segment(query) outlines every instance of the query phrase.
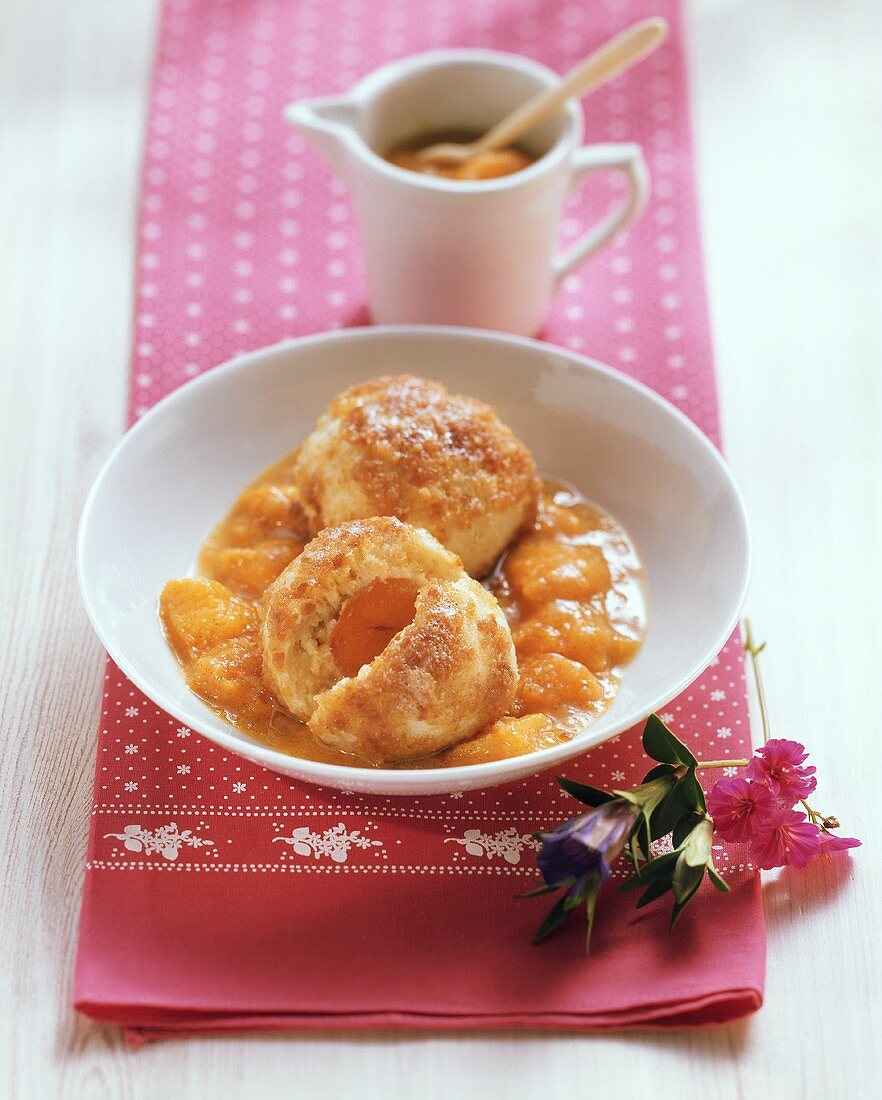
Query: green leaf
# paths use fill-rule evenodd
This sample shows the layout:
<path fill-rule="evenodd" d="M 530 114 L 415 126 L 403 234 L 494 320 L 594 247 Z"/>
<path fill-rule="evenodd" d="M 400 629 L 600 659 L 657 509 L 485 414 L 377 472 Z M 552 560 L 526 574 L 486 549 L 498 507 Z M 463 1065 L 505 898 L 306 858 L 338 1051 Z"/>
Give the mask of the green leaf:
<path fill-rule="evenodd" d="M 672 832 L 672 842 L 675 848 L 679 848 L 691 832 L 703 819 L 701 814 L 689 811 L 678 821 Z"/>
<path fill-rule="evenodd" d="M 641 864 L 640 854 L 637 847 L 636 838 L 632 835 L 623 849 L 621 854 L 623 858 L 629 862 L 635 870 L 638 870 Z"/>
<path fill-rule="evenodd" d="M 695 866 L 688 863 L 684 856 L 681 852 L 671 877 L 672 886 L 677 903 L 685 904 L 698 888 L 704 876 L 704 866 Z"/>
<path fill-rule="evenodd" d="M 566 895 L 564 895 L 550 910 L 533 939 L 533 944 L 538 944 L 558 930 L 565 922 L 570 912 L 565 907 Z"/>
<path fill-rule="evenodd" d="M 647 773 L 643 778 L 642 783 L 646 784 L 664 776 L 671 775 L 675 769 L 674 765 L 668 764 L 658 764 Z"/>
<path fill-rule="evenodd" d="M 632 788 L 625 790 L 617 790 L 613 792 L 617 797 L 624 800 L 641 809 L 648 817 L 666 797 L 677 782 L 671 768 L 667 773 L 651 781 L 642 783 Z"/>
<path fill-rule="evenodd" d="M 676 824 L 689 809 L 684 799 L 684 791 L 683 780 L 679 780 L 672 788 L 653 813 L 651 817 L 651 833 L 653 839 L 658 839 L 670 833 Z"/>
<path fill-rule="evenodd" d="M 697 760 L 689 750 L 672 732 L 655 713 L 647 719 L 644 729 L 642 739 L 643 746 L 648 756 L 657 761 L 675 765 L 679 764 L 693 767 L 697 766 Z"/>
<path fill-rule="evenodd" d="M 669 930 L 673 928 L 680 915 L 699 887 L 703 878 L 702 874 L 684 895 L 682 898 L 676 901 L 673 909 L 669 926 Z"/>
<path fill-rule="evenodd" d="M 531 891 L 517 895 L 518 898 L 529 898 L 544 895 L 555 891 L 563 887 L 568 887 L 575 880 L 571 878 L 558 884 L 553 885 L 545 884 Z"/>
<path fill-rule="evenodd" d="M 615 795 L 597 788 L 561 776 L 557 776 L 557 781 L 563 790 L 584 804 L 593 807 L 615 800 Z"/>
<path fill-rule="evenodd" d="M 669 926 L 669 932 L 672 931 L 688 900 L 683 902 L 676 902 L 672 910 Z"/>
<path fill-rule="evenodd" d="M 707 872 L 711 882 L 719 891 L 728 893 L 731 889 L 728 884 L 718 873 L 713 866 L 709 864 L 707 867 Z"/>
<path fill-rule="evenodd" d="M 641 896 L 636 905 L 637 909 L 641 908 L 650 903 L 669 891 L 671 887 L 670 881 L 665 879 L 661 879 L 647 888 L 647 889 Z"/>
<path fill-rule="evenodd" d="M 671 879 L 676 901 L 672 912 L 670 926 L 673 927 L 683 909 L 698 889 L 704 878 L 704 871 L 712 869 L 712 846 L 713 824 L 706 816 L 700 818 L 688 833 L 679 849 L 679 855 Z"/>
<path fill-rule="evenodd" d="M 589 892 L 588 884 L 591 880 L 586 880 L 580 886 L 578 890 L 568 893 L 564 897 L 564 911 L 567 913 L 580 906 Z"/>
<path fill-rule="evenodd" d="M 651 862 L 650 838 L 649 821 L 644 814 L 638 821 L 632 833 L 645 862 Z"/>
<path fill-rule="evenodd" d="M 706 804 L 703 790 L 697 778 L 694 768 L 690 768 L 681 781 L 683 800 L 686 808 L 702 813 L 706 813 Z"/>
<path fill-rule="evenodd" d="M 590 943 L 594 920 L 595 915 L 596 903 L 601 884 L 600 875 L 594 874 L 588 880 L 587 884 L 588 888 L 584 897 L 586 908 L 586 927 L 585 950 L 587 955 L 590 950 Z"/>
<path fill-rule="evenodd" d="M 701 818 L 689 833 L 681 847 L 683 861 L 691 867 L 702 868 L 712 862 L 712 851 L 713 825 L 707 816 Z"/>
<path fill-rule="evenodd" d="M 681 854 L 675 851 L 658 856 L 643 865 L 639 872 L 629 877 L 619 889 L 624 892 L 635 890 L 650 884 L 673 872 L 675 866 Z"/>

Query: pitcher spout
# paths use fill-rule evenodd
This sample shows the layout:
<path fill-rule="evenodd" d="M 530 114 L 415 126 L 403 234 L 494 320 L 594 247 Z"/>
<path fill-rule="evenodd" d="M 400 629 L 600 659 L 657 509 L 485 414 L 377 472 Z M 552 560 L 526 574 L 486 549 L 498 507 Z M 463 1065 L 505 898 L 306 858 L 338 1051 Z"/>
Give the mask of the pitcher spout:
<path fill-rule="evenodd" d="M 285 108 L 284 117 L 292 125 L 306 135 L 339 172 L 342 165 L 343 153 L 348 140 L 356 130 L 359 118 L 359 109 L 352 100 L 344 97 L 326 97 L 294 102 Z"/>

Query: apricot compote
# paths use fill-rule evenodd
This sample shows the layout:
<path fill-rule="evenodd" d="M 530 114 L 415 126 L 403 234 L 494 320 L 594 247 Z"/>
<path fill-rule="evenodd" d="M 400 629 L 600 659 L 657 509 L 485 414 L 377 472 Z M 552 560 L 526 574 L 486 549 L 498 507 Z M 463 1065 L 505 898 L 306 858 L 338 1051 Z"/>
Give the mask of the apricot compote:
<path fill-rule="evenodd" d="M 498 599 L 509 621 L 518 657 L 520 680 L 513 713 L 438 755 L 398 765 L 405 768 L 449 767 L 517 756 L 571 739 L 609 706 L 619 686 L 621 670 L 637 653 L 646 627 L 642 571 L 629 537 L 614 519 L 569 488 L 546 481 L 534 525 L 509 548 L 486 583 Z M 340 765 L 369 766 L 359 759 L 317 743 L 307 726 L 287 714 L 263 682 L 259 630 L 262 596 L 266 588 L 301 551 L 309 535 L 292 483 L 293 454 L 283 457 L 245 490 L 203 545 L 198 564 L 201 576 L 169 581 L 160 598 L 160 613 L 165 632 L 191 689 L 230 723 L 273 747 L 294 756 Z M 416 591 L 409 582 L 392 580 L 370 585 L 346 604 L 328 639 L 342 674 L 352 676 L 412 620 Z"/>

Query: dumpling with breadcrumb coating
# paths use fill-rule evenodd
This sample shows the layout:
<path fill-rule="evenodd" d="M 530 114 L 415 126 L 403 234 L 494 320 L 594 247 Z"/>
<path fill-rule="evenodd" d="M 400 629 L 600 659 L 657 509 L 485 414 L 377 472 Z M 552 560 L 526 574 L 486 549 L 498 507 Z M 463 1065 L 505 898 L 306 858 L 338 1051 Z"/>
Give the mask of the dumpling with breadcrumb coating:
<path fill-rule="evenodd" d="M 479 400 L 449 393 L 441 383 L 407 375 L 382 377 L 354 386 L 336 397 L 300 450 L 295 469 L 297 489 L 313 533 L 346 521 L 378 515 L 391 515 L 429 531 L 447 548 L 459 555 L 468 574 L 478 578 L 488 573 L 512 539 L 534 519 L 541 485 L 531 453 L 499 418 L 495 410 Z"/>
<path fill-rule="evenodd" d="M 517 687 L 517 665 L 510 629 L 495 597 L 465 573 L 458 558 L 428 533 L 391 517 L 373 517 L 324 529 L 268 589 L 262 631 L 264 679 L 284 707 L 307 723 L 320 742 L 379 766 L 428 756 L 459 742 L 511 710 Z"/>

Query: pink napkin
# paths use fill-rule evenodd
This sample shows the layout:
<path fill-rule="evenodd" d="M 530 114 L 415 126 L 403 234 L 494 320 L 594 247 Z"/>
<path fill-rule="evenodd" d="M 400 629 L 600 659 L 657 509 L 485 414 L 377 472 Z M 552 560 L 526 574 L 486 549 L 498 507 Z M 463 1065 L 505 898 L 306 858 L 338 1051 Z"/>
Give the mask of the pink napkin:
<path fill-rule="evenodd" d="M 350 795 L 295 783 L 225 753 L 160 711 L 108 664 L 76 974 L 76 1006 L 89 1016 L 125 1025 L 133 1038 L 222 1028 L 467 1027 L 578 1028 L 695 1025 L 732 1019 L 760 1007 L 763 986 L 764 934 L 757 876 L 739 849 L 721 846 L 715 855 L 733 893 L 703 888 L 671 936 L 662 902 L 636 913 L 632 896 L 605 890 L 588 959 L 576 924 L 542 947 L 529 944 L 546 902 L 514 900 L 536 880 L 533 831 L 556 824 L 578 810 L 548 773 L 513 785 L 457 796 L 406 799 Z M 166 0 L 151 95 L 141 208 L 131 414 L 135 419 L 170 390 L 244 349 L 367 319 L 356 231 L 344 189 L 305 141 L 281 122 L 282 105 L 296 98 L 345 90 L 366 72 L 395 57 L 445 45 L 483 46 L 528 54 L 563 72 L 608 35 L 643 15 L 666 14 L 674 31 L 661 52 L 586 101 L 587 140 L 642 142 L 655 183 L 652 204 L 637 226 L 565 284 L 546 326 L 546 339 L 604 360 L 657 389 L 719 443 L 716 395 L 698 235 L 679 2 L 631 0 L 589 5 L 548 0 L 487 0 L 477 4 L 414 0 L 252 0 Z M 670 706 L 665 718 L 699 755 L 738 758 L 750 750 L 741 647 L 733 640 L 704 675 Z M 566 774 L 603 787 L 636 784 L 647 768 L 636 729 L 570 763 Z M 573 200 L 564 217 L 563 240 L 572 239 L 615 198 L 615 181 L 600 178 Z"/>

